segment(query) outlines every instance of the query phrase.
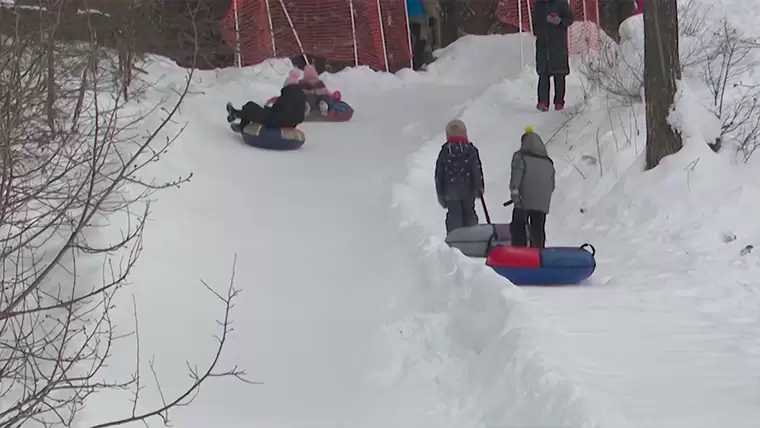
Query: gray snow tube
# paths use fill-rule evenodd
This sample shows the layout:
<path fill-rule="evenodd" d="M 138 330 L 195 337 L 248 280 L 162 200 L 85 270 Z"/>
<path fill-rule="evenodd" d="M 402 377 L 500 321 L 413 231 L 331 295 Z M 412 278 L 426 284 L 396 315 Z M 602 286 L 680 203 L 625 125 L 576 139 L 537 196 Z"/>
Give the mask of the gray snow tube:
<path fill-rule="evenodd" d="M 479 224 L 474 226 L 464 227 L 456 229 L 450 232 L 446 238 L 446 243 L 451 247 L 459 249 L 465 255 L 471 257 L 486 258 L 492 249 L 499 245 L 507 246 L 511 245 L 511 241 L 510 224 Z"/>

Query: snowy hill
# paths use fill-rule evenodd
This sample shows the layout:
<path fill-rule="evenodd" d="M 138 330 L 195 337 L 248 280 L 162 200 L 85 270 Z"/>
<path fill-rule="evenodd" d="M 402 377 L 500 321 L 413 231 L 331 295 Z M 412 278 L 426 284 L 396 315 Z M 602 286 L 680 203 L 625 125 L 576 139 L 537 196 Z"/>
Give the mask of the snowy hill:
<path fill-rule="evenodd" d="M 760 417 L 760 394 L 757 375 L 760 371 L 760 293 L 757 255 L 749 252 L 760 237 L 755 222 L 744 220 L 757 209 L 757 161 L 737 164 L 733 149 L 714 154 L 704 142 L 712 141 L 714 120 L 705 112 L 701 88 L 684 88 L 678 99 L 675 120 L 685 138 L 685 148 L 652 171 L 642 173 L 645 136 L 643 105 L 617 106 L 599 95 L 584 105 L 579 81 L 569 92 L 575 98 L 576 116 L 568 123 L 563 114 L 533 114 L 535 79 L 529 72 L 495 85 L 462 114 L 472 129 L 471 136 L 485 156 L 486 186 L 495 222 L 510 222 L 510 210 L 493 209 L 508 197 L 509 160 L 524 125 L 532 125 L 549 141 L 548 149 L 557 166 L 558 185 L 547 227 L 549 245 L 578 245 L 588 241 L 596 245 L 598 268 L 587 286 L 576 288 L 527 288 L 511 291 L 488 269 L 447 248 L 429 176 L 442 136 L 438 136 L 412 158 L 408 181 L 396 193 L 416 234 L 427 276 L 421 292 L 427 297 L 423 315 L 415 314 L 399 322 L 412 338 L 423 334 L 446 339 L 446 356 L 462 369 L 450 377 L 424 379 L 454 393 L 440 398 L 452 408 L 468 407 L 461 426 L 473 426 L 477 420 L 487 426 L 531 425 L 587 426 L 580 421 L 600 426 L 681 427 L 753 426 Z M 640 16 L 625 24 L 631 37 L 642 38 Z M 413 358 L 429 358 L 442 353 L 437 345 L 416 351 Z M 544 404 L 522 402 L 525 393 L 550 397 Z M 622 61 L 631 64 L 642 58 L 640 54 Z M 529 322 L 513 313 L 528 313 Z"/>
<path fill-rule="evenodd" d="M 188 386 L 186 359 L 201 365 L 212 358 L 219 305 L 199 282 L 201 278 L 223 291 L 236 258 L 235 285 L 243 290 L 232 313 L 235 328 L 221 363 L 244 366 L 258 386 L 222 379 L 205 384 L 194 404 L 172 413 L 173 425 L 190 428 L 216 426 L 416 428 L 533 426 L 671 428 L 755 427 L 760 417 L 760 288 L 757 252 L 742 252 L 760 238 L 758 223 L 750 220 L 760 188 L 755 157 L 746 164 L 737 163 L 730 149 L 715 155 L 707 146 L 714 123 L 705 119 L 701 90 L 693 80 L 683 87 L 675 114 L 687 145 L 652 171 L 642 173 L 641 154 L 645 143 L 642 105 L 610 106 L 600 94 L 585 98 L 583 79 L 575 72 L 569 80 L 567 112 L 535 112 L 535 72 L 520 68 L 518 36 L 467 37 L 447 48 L 429 72 L 391 75 L 358 68 L 325 77 L 326 85 L 338 89 L 357 112 L 350 124 L 303 124 L 308 141 L 299 152 L 269 152 L 245 146 L 229 130 L 221 107 L 227 102 L 263 101 L 276 94 L 291 65 L 277 59 L 250 68 L 199 73 L 170 133 L 187 125 L 175 146 L 149 174 L 162 178 L 194 173 L 191 183 L 163 192 L 153 206 L 142 257 L 131 280 L 139 319 L 143 371 L 149 373 L 148 356 L 153 354 L 163 394 L 172 395 Z M 446 122 L 462 117 L 484 160 L 487 200 L 493 220 L 508 222 L 511 212 L 500 205 L 508 196 L 509 159 L 526 124 L 543 136 L 557 167 L 558 185 L 548 222 L 548 245 L 595 244 L 599 269 L 586 285 L 560 288 L 516 288 L 485 266 L 444 245 L 443 213 L 434 200 L 433 167 Z M 90 397 L 82 427 L 130 413 L 129 392 Z M 135 106 L 148 109 L 185 78 L 182 70 L 157 57 L 146 69 L 159 85 Z M 134 347 L 125 341 L 116 348 L 103 376 L 122 376 L 134 370 Z M 122 332 L 133 328 L 131 296 L 123 292 L 114 316 Z M 161 401 L 154 382 L 146 384 L 140 407 L 149 408 Z"/>

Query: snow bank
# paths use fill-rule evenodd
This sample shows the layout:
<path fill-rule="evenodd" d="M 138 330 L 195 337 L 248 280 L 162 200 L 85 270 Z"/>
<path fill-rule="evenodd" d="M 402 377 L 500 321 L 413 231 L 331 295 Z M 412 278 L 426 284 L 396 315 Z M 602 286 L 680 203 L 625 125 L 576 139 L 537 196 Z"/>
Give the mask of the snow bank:
<path fill-rule="evenodd" d="M 600 426 L 600 417 L 609 418 L 613 416 L 590 413 L 587 396 L 580 381 L 572 378 L 572 367 L 576 362 L 572 353 L 559 337 L 549 341 L 546 336 L 553 336 L 550 329 L 534 316 L 540 311 L 525 300 L 521 291 L 503 280 L 479 260 L 472 260 L 449 248 L 440 237 L 431 236 L 427 213 L 432 196 L 424 183 L 430 180 L 430 160 L 438 148 L 431 144 L 413 157 L 408 181 L 395 189 L 395 196 L 404 217 L 411 220 L 404 225 L 411 243 L 419 249 L 420 280 L 419 301 L 421 312 L 388 326 L 390 332 L 399 331 L 396 376 L 405 379 L 395 390 L 400 401 L 407 402 L 404 387 L 416 392 L 420 385 L 426 385 L 430 393 L 421 395 L 430 401 L 408 403 L 440 414 L 440 427 L 475 426 L 564 426 L 583 427 Z M 547 342 L 553 343 L 554 348 L 547 350 Z"/>
<path fill-rule="evenodd" d="M 529 35 L 520 36 L 516 34 L 483 36 L 471 35 L 464 36 L 448 46 L 433 52 L 437 60 L 427 67 L 428 73 L 439 80 L 457 82 L 489 82 L 511 76 L 521 71 L 522 65 L 518 60 L 520 56 L 521 44 L 524 51 L 526 63 L 533 61 L 532 57 L 534 38 Z"/>
<path fill-rule="evenodd" d="M 625 421 L 612 412 L 607 412 L 603 396 L 586 387 L 573 368 L 583 363 L 572 351 L 567 340 L 541 321 L 541 309 L 525 299 L 523 291 L 513 286 L 483 265 L 483 260 L 471 260 L 444 244 L 443 211 L 436 205 L 432 179 L 434 163 L 444 136 L 441 132 L 410 159 L 408 178 L 394 189 L 394 195 L 410 244 L 419 250 L 420 286 L 417 296 L 420 312 L 401 319 L 387 328 L 391 332 L 400 331 L 396 373 L 389 374 L 390 382 L 401 383 L 396 391 L 417 390 L 423 385 L 435 399 L 422 402 L 411 401 L 410 406 L 420 406 L 440 415 L 440 426 L 570 426 L 577 427 L 608 426 L 625 427 Z M 529 70 L 522 72 L 514 69 L 511 78 L 493 86 L 465 106 L 462 116 L 476 145 L 498 144 L 501 149 L 513 151 L 525 124 L 535 124 L 535 74 Z M 481 148 L 489 189 L 496 169 L 501 173 L 509 163 L 506 156 L 497 156 Z M 491 36 L 494 49 L 498 46 L 503 50 L 502 36 Z M 493 210 L 490 215 L 497 221 L 506 214 Z M 403 391 L 397 400 L 407 402 Z M 488 53 L 480 52 L 476 55 L 487 57 Z M 563 117 L 553 112 L 549 116 Z M 495 197 L 500 192 L 488 192 Z"/>
<path fill-rule="evenodd" d="M 453 368 L 453 380 L 432 372 L 417 381 L 445 385 L 438 391 L 461 422 L 480 422 L 487 426 L 539 423 L 574 426 L 711 427 L 729 421 L 732 426 L 750 427 L 760 416 L 760 394 L 750 373 L 760 373 L 760 290 L 757 251 L 752 252 L 760 235 L 758 223 L 745 220 L 760 209 L 756 200 L 759 174 L 750 167 L 737 164 L 730 150 L 716 154 L 705 145 L 715 139 L 718 124 L 706 106 L 704 90 L 691 75 L 681 84 L 671 121 L 683 134 L 684 148 L 651 171 L 644 172 L 645 118 L 641 103 L 622 107 L 595 95 L 585 100 L 576 76 L 569 81 L 569 113 L 535 113 L 535 77 L 527 71 L 495 86 L 466 107 L 462 115 L 484 160 L 487 195 L 492 207 L 508 195 L 509 160 L 524 126 L 530 124 L 543 136 L 556 167 L 558 184 L 547 228 L 549 245 L 578 245 L 589 241 L 597 247 L 598 268 L 587 287 L 568 289 L 518 289 L 444 243 L 443 212 L 435 203 L 432 170 L 443 136 L 439 135 L 412 158 L 408 179 L 396 189 L 396 198 L 424 266 L 419 300 L 423 315 L 400 321 L 394 328 L 410 330 L 416 351 L 404 357 L 419 364 L 434 357 Z M 625 22 L 621 62 L 637 65 L 621 81 L 632 87 L 641 67 L 641 16 Z M 545 420 L 538 419 L 533 411 L 548 404 L 538 398 L 510 401 L 521 388 L 537 391 L 559 406 L 544 409 Z M 492 209 L 491 216 L 496 222 L 508 222 L 509 211 Z M 516 336 L 499 334 L 502 328 L 521 331 Z M 494 371 L 487 378 L 480 375 L 490 363 Z M 554 383 L 538 381 L 551 372 Z M 519 362 L 514 365 L 495 364 L 502 361 Z"/>

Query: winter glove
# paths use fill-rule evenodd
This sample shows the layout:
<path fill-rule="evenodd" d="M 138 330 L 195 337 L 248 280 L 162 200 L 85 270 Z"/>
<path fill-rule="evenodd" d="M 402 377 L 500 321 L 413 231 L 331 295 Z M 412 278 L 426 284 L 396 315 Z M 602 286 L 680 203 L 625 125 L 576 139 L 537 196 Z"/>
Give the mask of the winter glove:
<path fill-rule="evenodd" d="M 513 190 L 512 192 L 511 190 L 511 199 L 516 206 L 520 200 L 521 199 L 518 191 L 517 190 Z"/>
<path fill-rule="evenodd" d="M 555 13 L 551 13 L 553 14 L 548 15 L 546 19 L 548 23 L 555 25 L 559 25 L 561 22 L 561 18 Z"/>

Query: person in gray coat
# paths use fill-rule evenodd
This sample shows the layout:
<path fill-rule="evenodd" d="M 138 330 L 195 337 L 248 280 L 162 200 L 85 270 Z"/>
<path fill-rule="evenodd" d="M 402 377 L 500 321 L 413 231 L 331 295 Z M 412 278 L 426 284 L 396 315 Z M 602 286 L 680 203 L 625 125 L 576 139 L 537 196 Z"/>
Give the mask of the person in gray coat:
<path fill-rule="evenodd" d="M 521 139 L 521 148 L 513 154 L 511 165 L 511 174 L 510 185 L 511 199 L 514 203 L 513 213 L 511 225 L 512 245 L 524 247 L 528 245 L 528 235 L 525 230 L 527 225 L 530 231 L 530 243 L 532 247 L 543 248 L 546 240 L 545 227 L 546 217 L 550 209 L 551 198 L 555 187 L 555 169 L 552 161 L 549 157 L 544 143 L 539 135 L 530 127 L 526 127 Z"/>

